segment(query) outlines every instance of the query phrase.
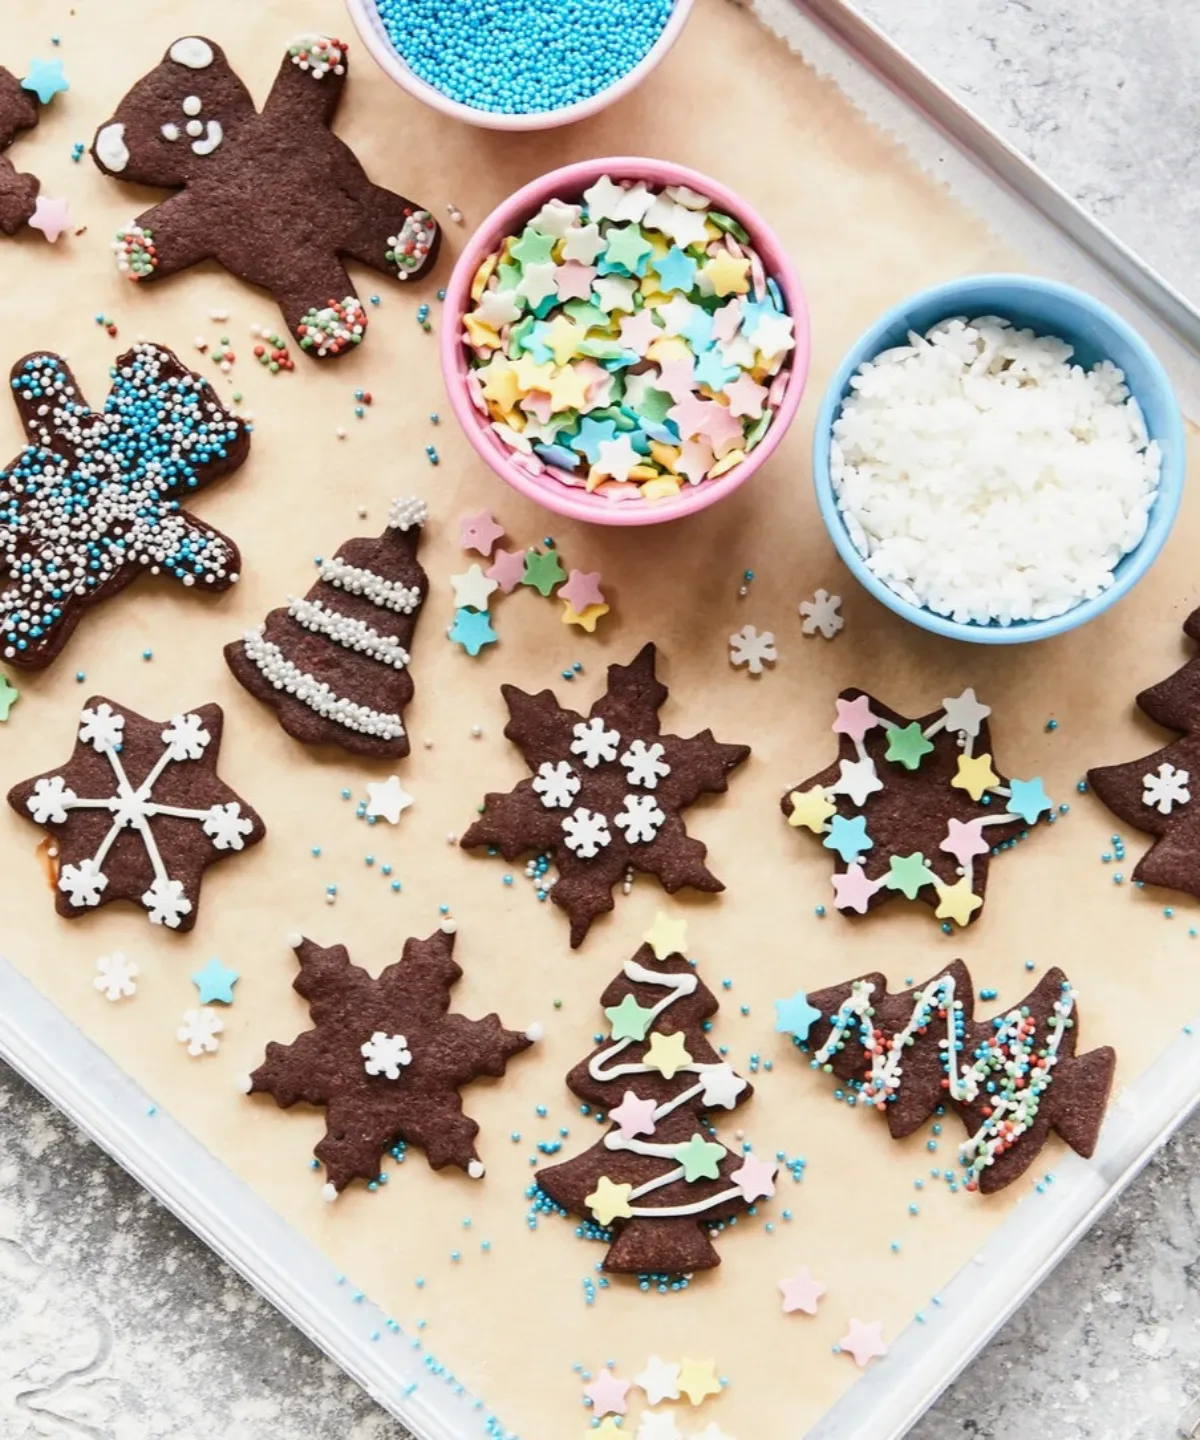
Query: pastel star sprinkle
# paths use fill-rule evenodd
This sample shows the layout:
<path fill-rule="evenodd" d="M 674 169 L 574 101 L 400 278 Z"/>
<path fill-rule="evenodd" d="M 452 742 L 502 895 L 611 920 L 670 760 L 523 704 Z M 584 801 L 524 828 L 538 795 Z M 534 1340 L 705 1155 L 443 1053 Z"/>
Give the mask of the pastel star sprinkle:
<path fill-rule="evenodd" d="M 48 242 L 55 243 L 61 235 L 71 227 L 71 220 L 68 202 L 64 199 L 57 199 L 39 194 L 35 203 L 34 212 L 27 221 L 28 227 L 42 231 Z"/>
<path fill-rule="evenodd" d="M 487 613 L 474 611 L 463 608 L 456 611 L 454 622 L 449 632 L 449 638 L 460 645 L 473 657 L 478 655 L 484 646 L 495 643 L 499 638 L 492 628 Z"/>
<path fill-rule="evenodd" d="M 649 929 L 643 936 L 643 943 L 650 944 L 656 959 L 662 961 L 674 954 L 687 955 L 687 922 L 683 919 L 673 919 L 664 911 L 658 911 Z"/>
<path fill-rule="evenodd" d="M 801 1266 L 793 1276 L 779 1280 L 778 1286 L 783 1298 L 783 1313 L 793 1313 L 798 1311 L 814 1316 L 818 1309 L 818 1302 L 826 1292 L 827 1287 L 815 1279 L 807 1267 Z"/>
<path fill-rule="evenodd" d="M 942 920 L 952 920 L 960 926 L 967 926 L 973 913 L 982 907 L 983 899 L 972 892 L 971 883 L 965 876 L 949 886 L 935 880 L 939 901 L 935 911 L 935 917 Z"/>
<path fill-rule="evenodd" d="M 988 790 L 999 783 L 999 778 L 991 767 L 992 756 L 986 753 L 977 756 L 959 755 L 957 765 L 957 772 L 949 782 L 953 787 L 965 790 L 974 801 L 980 801 Z"/>
<path fill-rule="evenodd" d="M 730 1179 L 737 1187 L 746 1201 L 752 1203 L 758 1199 L 772 1197 L 775 1191 L 776 1164 L 762 1160 L 752 1154 L 747 1154 L 744 1158 L 741 1166 L 730 1174 Z"/>
<path fill-rule="evenodd" d="M 6 675 L 0 672 L 0 723 L 7 722 L 13 707 L 20 697 L 20 691 L 14 686 Z"/>
<path fill-rule="evenodd" d="M 724 1145 L 704 1140 L 703 1135 L 695 1134 L 687 1141 L 675 1146 L 674 1158 L 684 1171 L 684 1180 L 689 1183 L 704 1179 L 718 1179 L 720 1175 L 720 1165 L 729 1153 Z"/>
<path fill-rule="evenodd" d="M 500 549 L 492 556 L 492 564 L 486 572 L 487 577 L 495 581 L 503 593 L 509 594 L 520 584 L 525 572 L 525 551 L 509 552 Z"/>
<path fill-rule="evenodd" d="M 639 465 L 641 458 L 633 447 L 627 434 L 622 433 L 613 441 L 601 441 L 598 447 L 598 456 L 592 472 L 599 476 L 606 476 L 621 481 L 628 479 L 630 472 Z"/>
<path fill-rule="evenodd" d="M 1037 822 L 1039 815 L 1053 811 L 1053 803 L 1046 793 L 1041 779 L 1036 777 L 1028 781 L 1013 779 L 1009 782 L 1011 793 L 1005 808 L 1007 812 L 1020 816 L 1025 823 L 1031 825 Z"/>
<path fill-rule="evenodd" d="M 679 1032 L 667 1035 L 658 1030 L 651 1034 L 650 1043 L 643 1058 L 643 1063 L 651 1069 L 657 1071 L 667 1079 L 672 1079 L 674 1075 L 691 1063 L 692 1057 L 686 1048 L 685 1036 Z"/>
<path fill-rule="evenodd" d="M 908 855 L 892 855 L 889 859 L 889 870 L 884 882 L 891 889 L 899 890 L 909 899 L 915 899 L 920 889 L 924 886 L 935 882 L 936 877 L 919 851 Z"/>
<path fill-rule="evenodd" d="M 566 601 L 573 610 L 580 612 L 589 606 L 605 604 L 605 598 L 600 586 L 601 575 L 600 571 L 586 572 L 576 569 L 571 569 L 566 582 L 560 586 L 556 593 L 556 598 Z"/>
<path fill-rule="evenodd" d="M 746 258 L 737 258 L 722 250 L 702 267 L 701 276 L 710 289 L 710 293 L 723 297 L 734 293 L 745 294 L 749 288 L 748 276 L 750 263 Z"/>
<path fill-rule="evenodd" d="M 835 907 L 840 910 L 851 910 L 864 915 L 867 911 L 870 899 L 884 882 L 880 880 L 873 881 L 868 878 L 862 866 L 857 863 L 850 863 L 844 873 L 833 875 L 832 880 L 835 896 Z"/>
<path fill-rule="evenodd" d="M 600 1176 L 595 1189 L 584 1201 L 599 1224 L 606 1227 L 612 1224 L 617 1218 L 631 1218 L 633 1212 L 628 1199 L 634 1186 L 626 1182 L 614 1183 L 608 1176 Z"/>
<path fill-rule="evenodd" d="M 556 552 L 552 549 L 541 552 L 531 549 L 525 553 L 521 583 L 535 589 L 544 597 L 548 597 L 557 585 L 567 578 Z"/>
<path fill-rule="evenodd" d="M 191 976 L 192 982 L 197 986 L 199 1004 L 203 1006 L 217 1003 L 231 1006 L 234 1002 L 234 986 L 239 978 L 239 973 L 224 966 L 218 958 L 214 957 L 209 959 L 205 966 Z"/>
<path fill-rule="evenodd" d="M 714 1362 L 710 1360 L 700 1361 L 684 1359 L 680 1365 L 678 1381 L 680 1392 L 685 1395 L 693 1406 L 699 1406 L 706 1398 L 720 1393 L 721 1387 L 716 1375 Z"/>
<path fill-rule="evenodd" d="M 35 93 L 41 105 L 48 105 L 55 95 L 69 90 L 69 83 L 65 77 L 63 66 L 60 60 L 43 61 L 36 58 L 30 62 L 28 75 L 21 80 L 21 88 Z"/>
<path fill-rule="evenodd" d="M 486 576 L 478 563 L 473 563 L 466 572 L 450 576 L 456 608 L 467 608 L 479 611 L 487 611 L 490 596 L 498 587 L 498 582 Z"/>
<path fill-rule="evenodd" d="M 628 1410 L 627 1398 L 632 1382 L 619 1379 L 607 1369 L 600 1372 L 594 1380 L 584 1386 L 584 1394 L 590 1402 L 593 1416 L 600 1417 L 610 1414 L 624 1415 Z"/>
<path fill-rule="evenodd" d="M 838 1347 L 841 1352 L 851 1355 L 857 1365 L 861 1368 L 865 1367 L 872 1359 L 881 1358 L 888 1353 L 888 1346 L 883 1340 L 883 1327 L 882 1322 L 865 1323 L 851 1318 L 847 1333 L 838 1343 Z"/>
<path fill-rule="evenodd" d="M 917 770 L 923 757 L 933 751 L 933 745 L 924 735 L 918 722 L 914 721 L 905 726 L 894 726 L 889 730 L 887 748 L 885 754 L 886 759 L 903 765 L 905 769 L 912 771 Z"/>
<path fill-rule="evenodd" d="M 795 1039 L 802 1042 L 807 1040 L 810 1029 L 821 1017 L 821 1011 L 810 1005 L 805 990 L 798 990 L 791 998 L 774 1001 L 776 1016 L 775 1030 L 779 1033 L 789 1034 Z"/>
<path fill-rule="evenodd" d="M 618 1005 L 606 1008 L 604 1012 L 610 1023 L 612 1039 L 616 1041 L 626 1040 L 639 1042 L 644 1039 L 654 1019 L 653 1010 L 641 1006 L 632 995 L 626 995 Z"/>
<path fill-rule="evenodd" d="M 617 1126 L 623 1138 L 631 1139 L 641 1135 L 652 1135 L 655 1130 L 655 1114 L 658 1104 L 654 1099 L 641 1099 L 632 1091 L 626 1090 L 621 1104 L 609 1111 L 608 1119 Z"/>
<path fill-rule="evenodd" d="M 679 1384 L 680 1374 L 680 1367 L 678 1363 L 666 1362 L 656 1355 L 651 1356 L 643 1370 L 635 1378 L 635 1383 L 644 1391 L 648 1405 L 657 1405 L 666 1400 L 677 1400 L 680 1396 Z"/>
<path fill-rule="evenodd" d="M 838 696 L 835 702 L 836 717 L 832 727 L 835 733 L 845 735 L 852 741 L 861 742 L 869 731 L 880 723 L 878 717 L 873 714 L 870 707 L 870 697 L 866 695 L 860 695 L 850 701 Z"/>
<path fill-rule="evenodd" d="M 580 611 L 576 611 L 568 601 L 564 606 L 562 617 L 563 623 L 577 625 L 588 633 L 594 633 L 598 622 L 605 615 L 609 613 L 611 607 L 606 604 L 594 604 L 586 606 Z"/>
<path fill-rule="evenodd" d="M 367 786 L 368 798 L 366 808 L 366 816 L 371 819 L 383 819 L 392 824 L 397 824 L 402 813 L 414 803 L 414 799 L 403 787 L 398 776 L 392 775 L 384 782 L 368 782 Z"/>
<path fill-rule="evenodd" d="M 464 517 L 459 520 L 459 544 L 463 550 L 473 550 L 486 557 L 491 556 L 496 543 L 505 535 L 504 527 L 497 522 L 490 511 L 484 510 L 474 515 Z"/>
<path fill-rule="evenodd" d="M 982 723 L 991 713 L 991 708 L 978 701 L 973 688 L 968 687 L 957 697 L 943 699 L 947 728 L 962 734 L 975 738 L 979 734 Z"/>
<path fill-rule="evenodd" d="M 837 851 L 842 860 L 847 863 L 853 862 L 865 851 L 873 848 L 874 843 L 867 833 L 865 816 L 856 816 L 849 818 L 835 813 L 830 822 L 829 831 L 823 842 L 824 846 Z"/>
<path fill-rule="evenodd" d="M 940 849 L 952 855 L 963 866 L 968 866 L 974 857 L 988 853 L 990 846 L 984 835 L 984 820 L 980 818 L 964 823 L 951 816 L 948 822 L 948 836 L 940 843 Z"/>
<path fill-rule="evenodd" d="M 843 758 L 839 762 L 839 777 L 830 788 L 835 794 L 847 796 L 855 806 L 863 807 L 870 795 L 883 790 L 884 786 L 878 775 L 873 761 L 869 757 L 859 761 L 851 761 Z"/>

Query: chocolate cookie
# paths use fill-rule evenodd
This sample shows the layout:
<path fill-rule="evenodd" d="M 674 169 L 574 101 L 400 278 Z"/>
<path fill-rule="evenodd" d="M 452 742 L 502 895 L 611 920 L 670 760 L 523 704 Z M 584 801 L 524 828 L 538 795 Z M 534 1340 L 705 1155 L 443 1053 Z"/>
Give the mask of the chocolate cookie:
<path fill-rule="evenodd" d="M 342 354 L 362 341 L 368 319 L 342 263 L 349 258 L 403 280 L 423 274 L 436 260 L 441 232 L 427 209 L 370 182 L 351 150 L 330 129 L 349 71 L 346 43 L 329 37 L 308 36 L 290 45 L 261 114 L 215 42 L 193 35 L 175 41 L 158 66 L 132 88 L 113 117 L 97 131 L 91 153 L 104 174 L 179 192 L 142 214 L 115 240 L 118 267 L 134 281 L 159 280 L 208 259 L 273 294 L 302 349 L 319 358 Z"/>
<path fill-rule="evenodd" d="M 224 591 L 237 580 L 241 560 L 234 543 L 180 507 L 181 499 L 240 466 L 249 454 L 250 432 L 219 403 L 207 381 L 187 369 L 172 352 L 154 344 L 139 344 L 117 359 L 108 400 L 100 413 L 88 409 L 69 366 L 55 354 L 34 354 L 19 360 L 12 370 L 11 390 L 30 444 L 0 475 L 0 570 L 8 579 L 0 594 L 0 640 L 6 661 L 28 668 L 44 668 L 55 659 L 87 609 L 111 597 L 144 572 L 168 574 L 189 588 Z"/>
<path fill-rule="evenodd" d="M 91 697 L 81 712 L 74 752 L 66 764 L 12 787 L 7 797 L 12 808 L 56 836 L 58 850 L 57 913 L 71 919 L 114 900 L 132 900 L 144 906 L 152 923 L 187 932 L 195 925 L 203 872 L 213 862 L 258 843 L 266 831 L 261 819 L 216 773 L 223 728 L 223 711 L 214 703 L 173 717 L 167 722 L 149 720 L 102 697 Z"/>
<path fill-rule="evenodd" d="M 596 916 L 613 908 L 612 888 L 631 870 L 656 875 L 671 894 L 688 885 L 712 893 L 725 887 L 705 866 L 706 846 L 689 836 L 681 813 L 702 794 L 725 792 L 729 773 L 750 756 L 749 746 L 717 743 L 708 729 L 688 739 L 661 733 L 658 712 L 669 693 L 655 676 L 656 647 L 648 643 L 628 666 L 610 665 L 607 691 L 591 708 L 588 719 L 561 706 L 549 689 L 532 696 L 508 684 L 501 688 L 511 716 L 504 734 L 518 746 L 534 775 L 507 794 L 488 793 L 483 813 L 462 838 L 463 848 L 496 846 L 509 861 L 530 850 L 552 854 L 560 873 L 550 896 L 571 918 L 571 945 L 578 948 Z"/>
<path fill-rule="evenodd" d="M 375 1181 L 384 1155 L 401 1143 L 421 1146 L 434 1170 L 455 1164 L 477 1179 L 485 1173 L 474 1143 L 480 1126 L 463 1112 L 459 1088 L 480 1076 L 502 1077 L 509 1059 L 540 1037 L 536 1026 L 523 1033 L 505 1029 L 495 1013 L 475 1022 L 450 1011 L 450 990 L 463 974 L 453 957 L 455 935 L 440 929 L 424 940 L 406 940 L 401 960 L 374 977 L 351 963 L 345 946 L 322 947 L 298 937 L 295 947 L 301 970 L 292 984 L 308 1002 L 315 1025 L 290 1044 L 268 1043 L 265 1061 L 247 1080 L 247 1092 L 269 1093 L 283 1109 L 300 1102 L 326 1108 L 326 1134 L 313 1150 L 327 1173 L 326 1198 L 332 1200 L 354 1177 Z"/>
<path fill-rule="evenodd" d="M 36 126 L 40 118 L 39 106 L 34 97 L 12 73 L 0 66 L 0 231 L 11 236 L 28 223 L 35 210 L 41 182 L 34 175 L 19 173 L 5 152 L 19 134 Z"/>
<path fill-rule="evenodd" d="M 853 1088 L 857 1109 L 873 1108 L 885 1114 L 893 1138 L 908 1137 L 943 1107 L 959 1115 L 970 1137 L 958 1152 L 966 1188 L 992 1194 L 1025 1174 L 1054 1130 L 1085 1159 L 1094 1152 L 1113 1078 L 1116 1052 L 1106 1046 L 1077 1057 L 1078 1015 L 1075 990 L 1059 968 L 1050 968 L 1027 997 L 989 1021 L 974 1021 L 972 976 L 958 959 L 925 984 L 891 995 L 881 972 L 778 1003 L 779 1028 L 810 1052 L 812 1067 L 829 1071 Z"/>
<path fill-rule="evenodd" d="M 224 648 L 225 659 L 235 677 L 253 695 L 276 709 L 283 729 L 305 744 L 333 743 L 354 754 L 376 757 L 404 757 L 411 749 L 401 714 L 414 695 L 408 652 L 428 587 L 427 577 L 415 555 L 428 509 L 420 499 L 397 499 L 391 506 L 388 527 L 380 537 L 351 539 L 320 567 L 320 577 L 303 598 L 291 598 L 287 607 L 271 611 L 263 624 Z"/>
<path fill-rule="evenodd" d="M 681 1275 L 721 1264 L 710 1233 L 774 1191 L 775 1164 L 727 1147 L 716 1140 L 708 1118 L 715 1109 L 731 1110 L 752 1096 L 752 1088 L 713 1048 L 705 1033 L 719 1003 L 681 952 L 683 935 L 674 946 L 658 944 L 659 934 L 672 928 L 662 915 L 645 942 L 601 996 L 610 1033 L 566 1078 L 571 1091 L 613 1122 L 605 1135 L 576 1158 L 537 1172 L 536 1183 L 554 1203 L 612 1232 L 603 1267 L 610 1272 Z"/>
<path fill-rule="evenodd" d="M 971 922 L 984 904 L 989 859 L 1054 808 L 1040 780 L 1008 780 L 994 768 L 987 718 L 990 713 L 970 689 L 943 701 L 943 708 L 914 721 L 897 714 L 859 689 L 847 689 L 837 698 L 833 729 L 839 740 L 838 762 L 787 790 L 780 803 L 790 826 L 810 829 L 835 856 L 835 907 L 863 914 L 899 894 L 933 905 L 936 918 L 963 926 Z"/>

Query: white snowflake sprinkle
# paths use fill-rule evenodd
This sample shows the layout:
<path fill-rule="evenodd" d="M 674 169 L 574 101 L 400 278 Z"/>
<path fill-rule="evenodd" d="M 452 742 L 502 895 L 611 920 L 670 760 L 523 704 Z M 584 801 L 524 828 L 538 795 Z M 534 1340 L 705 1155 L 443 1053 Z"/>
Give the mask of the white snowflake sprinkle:
<path fill-rule="evenodd" d="M 199 715 L 189 713 L 175 716 L 160 734 L 171 760 L 175 762 L 200 760 L 212 736 L 205 729 Z"/>
<path fill-rule="evenodd" d="M 366 1073 L 371 1076 L 384 1076 L 391 1080 L 400 1079 L 401 1067 L 409 1065 L 413 1058 L 404 1035 L 390 1035 L 382 1031 L 377 1031 L 360 1047 Z"/>
<path fill-rule="evenodd" d="M 254 830 L 253 822 L 242 815 L 240 805 L 237 801 L 211 806 L 202 823 L 203 831 L 212 841 L 217 850 L 242 850 L 244 843 L 244 838 Z"/>
<path fill-rule="evenodd" d="M 1164 762 L 1158 766 L 1157 771 L 1143 775 L 1143 803 L 1158 810 L 1159 814 L 1170 815 L 1173 806 L 1189 803 L 1191 796 L 1188 787 L 1190 772 Z"/>
<path fill-rule="evenodd" d="M 729 637 L 730 653 L 730 663 L 737 667 L 746 666 L 749 674 L 762 675 L 764 663 L 774 664 L 778 657 L 775 645 L 775 638 L 772 632 L 760 632 L 750 625 L 746 625 Z"/>
<path fill-rule="evenodd" d="M 603 814 L 595 813 L 581 806 L 569 816 L 564 818 L 562 824 L 566 845 L 579 859 L 591 859 L 612 841 L 607 820 Z"/>
<path fill-rule="evenodd" d="M 136 992 L 136 980 L 140 968 L 118 951 L 109 956 L 100 956 L 96 962 L 97 974 L 93 982 L 94 986 L 111 1003 L 126 997 L 132 997 Z"/>
<path fill-rule="evenodd" d="M 198 1010 L 190 1009 L 183 1012 L 182 1023 L 176 1033 L 178 1041 L 186 1046 L 188 1054 L 193 1057 L 216 1053 L 220 1043 L 218 1037 L 224 1028 L 223 1022 L 213 1009 L 206 1007 Z"/>
<path fill-rule="evenodd" d="M 537 774 L 532 781 L 532 788 L 539 796 L 544 808 L 568 808 L 581 787 L 581 781 L 566 761 L 554 763 L 544 762 L 540 765 Z"/>
<path fill-rule="evenodd" d="M 628 783 L 652 790 L 656 788 L 659 780 L 670 773 L 670 766 L 662 758 L 665 752 L 663 744 L 655 742 L 648 746 L 640 739 L 635 739 L 621 756 L 620 761 L 627 771 Z"/>
<path fill-rule="evenodd" d="M 586 721 L 578 722 L 573 728 L 574 739 L 570 748 L 572 753 L 582 756 L 585 765 L 593 769 L 602 762 L 616 760 L 621 738 L 617 731 L 606 729 L 604 722 L 599 716 Z"/>
<path fill-rule="evenodd" d="M 181 881 L 170 879 L 155 879 L 149 890 L 143 893 L 141 900 L 148 911 L 150 923 L 166 925 L 170 928 L 177 928 L 183 917 L 192 911 L 192 903 L 184 893 L 184 887 Z"/>
<path fill-rule="evenodd" d="M 96 751 L 101 752 L 107 749 L 115 749 L 122 743 L 125 720 L 124 716 L 114 712 L 109 703 L 105 702 L 93 709 L 85 709 L 81 712 L 79 734 L 80 741 L 92 745 Z"/>
<path fill-rule="evenodd" d="M 72 905 L 80 908 L 99 905 L 101 894 L 109 882 L 94 859 L 86 858 L 77 865 L 69 864 L 63 865 L 59 873 L 58 888 L 67 895 Z"/>
<path fill-rule="evenodd" d="M 622 831 L 627 842 L 631 844 L 652 842 L 667 817 L 652 795 L 640 795 L 628 794 L 624 797 L 623 810 L 614 816 L 614 824 Z"/>
<path fill-rule="evenodd" d="M 827 640 L 832 639 L 844 626 L 844 620 L 840 613 L 841 596 L 831 595 L 823 588 L 817 590 L 812 600 L 801 601 L 797 609 L 802 618 L 802 632 L 807 635 L 819 633 Z"/>
<path fill-rule="evenodd" d="M 60 775 L 37 780 L 27 803 L 27 808 L 35 822 L 42 824 L 49 822 L 66 823 L 68 810 L 78 797 L 68 786 Z"/>

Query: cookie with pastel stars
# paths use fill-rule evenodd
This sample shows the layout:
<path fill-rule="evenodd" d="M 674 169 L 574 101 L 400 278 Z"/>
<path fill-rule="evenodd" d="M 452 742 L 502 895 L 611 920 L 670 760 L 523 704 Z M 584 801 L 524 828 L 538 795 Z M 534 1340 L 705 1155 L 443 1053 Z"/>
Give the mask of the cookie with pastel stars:
<path fill-rule="evenodd" d="M 48 199 L 40 194 L 40 180 L 31 174 L 19 172 L 6 152 L 19 136 L 38 125 L 42 106 L 50 103 L 56 93 L 68 89 L 60 61 L 45 62 L 34 60 L 25 79 L 19 79 L 7 69 L 0 67 L 0 232 L 11 236 L 27 226 L 41 229 L 52 242 L 66 225 L 57 225 L 65 211 L 66 201 Z"/>
<path fill-rule="evenodd" d="M 834 905 L 839 911 L 864 914 L 899 896 L 929 904 L 944 929 L 971 924 L 983 908 L 990 858 L 1024 838 L 1043 817 L 1053 822 L 1054 808 L 1040 779 L 1007 779 L 995 766 L 988 723 L 990 712 L 971 688 L 943 700 L 941 709 L 911 721 L 859 689 L 847 689 L 836 699 L 833 727 L 840 755 L 833 764 L 786 789 L 780 807 L 790 826 L 817 836 L 834 857 Z"/>

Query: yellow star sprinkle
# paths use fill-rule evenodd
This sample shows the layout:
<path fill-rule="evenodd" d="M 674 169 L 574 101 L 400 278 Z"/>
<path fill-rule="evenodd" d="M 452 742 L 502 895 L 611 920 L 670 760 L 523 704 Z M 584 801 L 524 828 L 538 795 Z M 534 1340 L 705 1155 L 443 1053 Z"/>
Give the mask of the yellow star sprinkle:
<path fill-rule="evenodd" d="M 632 466 L 626 478 L 631 481 L 638 482 L 653 482 L 659 479 L 659 473 L 654 467 L 642 464 Z"/>
<path fill-rule="evenodd" d="M 951 786 L 967 791 L 973 801 L 979 802 L 989 787 L 999 784 L 999 778 L 991 768 L 991 754 L 984 753 L 978 756 L 959 755 L 957 772 L 950 782 Z"/>
<path fill-rule="evenodd" d="M 551 381 L 548 388 L 552 411 L 558 412 L 570 409 L 585 409 L 587 402 L 587 392 L 590 381 L 586 372 L 568 365 L 563 368 Z"/>
<path fill-rule="evenodd" d="M 692 1057 L 686 1048 L 684 1035 L 679 1032 L 669 1035 L 656 1031 L 652 1034 L 650 1043 L 643 1057 L 643 1063 L 651 1069 L 656 1070 L 669 1080 L 691 1063 Z"/>
<path fill-rule="evenodd" d="M 836 811 L 836 806 L 826 798 L 823 787 L 815 785 L 807 791 L 792 791 L 789 797 L 793 809 L 788 818 L 788 824 L 794 827 L 806 826 L 814 833 L 823 833 L 827 821 Z"/>
<path fill-rule="evenodd" d="M 665 911 L 658 911 L 650 928 L 643 936 L 643 942 L 651 946 L 656 958 L 661 961 L 673 954 L 686 955 L 687 943 L 687 922 L 683 919 L 673 920 Z"/>
<path fill-rule="evenodd" d="M 972 914 L 982 906 L 983 900 L 972 892 L 970 883 L 965 876 L 952 885 L 947 886 L 935 880 L 939 901 L 935 914 L 937 919 L 951 919 L 960 926 L 966 926 Z"/>
<path fill-rule="evenodd" d="M 681 455 L 680 448 L 655 440 L 649 440 L 649 446 L 651 457 L 661 466 L 665 469 L 673 471 Z"/>
<path fill-rule="evenodd" d="M 681 489 L 681 483 L 673 476 L 657 476 L 641 485 L 641 493 L 644 498 L 650 501 L 671 498 L 679 494 Z M 631 478 L 636 478 L 635 472 L 631 471 Z"/>
<path fill-rule="evenodd" d="M 500 336 L 493 327 L 480 320 L 472 314 L 468 314 L 463 317 L 463 322 L 467 337 L 473 348 L 495 350 L 501 347 Z"/>
<path fill-rule="evenodd" d="M 633 1212 L 628 1200 L 634 1186 L 628 1183 L 615 1183 L 606 1176 L 602 1176 L 598 1180 L 596 1190 L 585 1197 L 585 1203 L 592 1212 L 597 1222 L 602 1226 L 607 1227 L 617 1218 L 630 1218 Z"/>
<path fill-rule="evenodd" d="M 485 397 L 494 402 L 506 411 L 514 408 L 520 393 L 518 378 L 511 365 L 506 364 L 498 365 L 493 362 L 488 371 L 487 378 L 482 386 Z"/>
<path fill-rule="evenodd" d="M 700 273 L 711 284 L 714 295 L 723 297 L 733 294 L 746 294 L 749 289 L 748 274 L 751 262 L 746 258 L 737 259 L 726 251 L 722 251 L 703 266 Z"/>
<path fill-rule="evenodd" d="M 555 367 L 549 362 L 537 364 L 530 353 L 526 352 L 512 364 L 512 369 L 516 375 L 521 388 L 524 392 L 537 391 L 548 394 Z"/>
<path fill-rule="evenodd" d="M 561 618 L 564 624 L 573 624 L 579 626 L 589 633 L 594 633 L 598 620 L 611 611 L 609 605 L 602 603 L 595 603 L 585 606 L 582 611 L 576 612 L 569 602 L 564 602 L 564 612 Z"/>
<path fill-rule="evenodd" d="M 715 1372 L 715 1366 L 713 1360 L 699 1361 L 684 1359 L 681 1364 L 679 1373 L 678 1386 L 681 1393 L 686 1395 L 694 1407 L 700 1405 L 705 1398 L 719 1394 L 721 1387 Z"/>
<path fill-rule="evenodd" d="M 715 478 L 729 471 L 746 458 L 744 450 L 740 447 L 729 451 L 714 465 L 707 472 L 709 478 Z"/>
<path fill-rule="evenodd" d="M 481 263 L 473 279 L 471 287 L 471 297 L 473 301 L 477 302 L 481 299 L 489 279 L 496 269 L 498 262 L 497 254 L 492 254 Z"/>
<path fill-rule="evenodd" d="M 544 339 L 544 347 L 551 351 L 557 364 L 562 365 L 577 353 L 578 346 L 586 337 L 586 329 L 560 313 L 547 327 Z"/>
<path fill-rule="evenodd" d="M 663 336 L 653 341 L 647 349 L 645 358 L 659 364 L 673 360 L 684 360 L 692 358 L 692 352 L 686 342 L 679 337 Z"/>

